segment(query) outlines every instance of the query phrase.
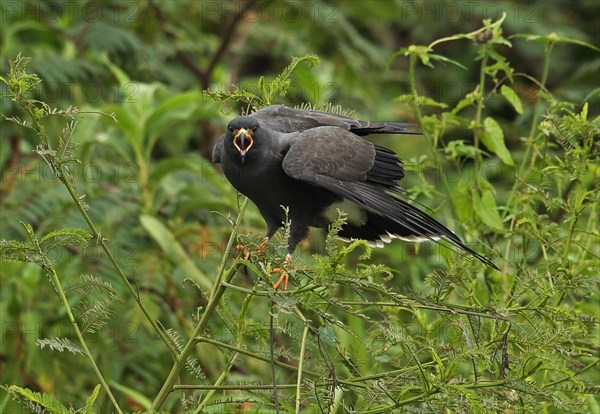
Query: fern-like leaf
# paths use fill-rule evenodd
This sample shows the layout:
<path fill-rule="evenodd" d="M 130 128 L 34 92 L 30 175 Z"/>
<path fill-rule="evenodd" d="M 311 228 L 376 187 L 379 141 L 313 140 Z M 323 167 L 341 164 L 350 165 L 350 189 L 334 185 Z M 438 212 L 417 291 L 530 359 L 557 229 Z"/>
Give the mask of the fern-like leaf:
<path fill-rule="evenodd" d="M 33 412 L 38 413 L 45 413 L 49 412 L 53 414 L 70 414 L 70 412 L 62 403 L 51 396 L 45 394 L 32 391 L 29 389 L 13 385 L 9 387 L 3 387 L 13 399 L 19 402 Z"/>
<path fill-rule="evenodd" d="M 56 230 L 49 233 L 40 239 L 40 246 L 47 252 L 58 247 L 69 246 L 77 246 L 86 247 L 90 236 L 88 232 L 79 228 L 65 228 L 67 229 Z"/>
<path fill-rule="evenodd" d="M 188 357 L 186 361 L 186 367 L 190 373 L 194 374 L 198 379 L 204 379 L 205 376 L 199 363 L 196 358 Z M 170 341 L 180 353 L 183 351 L 183 346 L 181 342 L 180 334 L 176 331 L 172 329 L 165 330 L 165 332 Z"/>
<path fill-rule="evenodd" d="M 42 339 L 37 339 L 36 344 L 43 350 L 47 345 L 51 350 L 55 350 L 59 352 L 68 351 L 74 354 L 84 354 L 84 351 L 78 346 L 66 338 L 46 338 Z"/>
<path fill-rule="evenodd" d="M 110 306 L 113 301 L 114 300 L 108 299 L 99 301 L 93 304 L 86 300 L 81 301 L 76 308 L 78 314 L 77 317 L 79 319 L 82 333 L 95 333 L 106 326 L 113 313 Z"/>
<path fill-rule="evenodd" d="M 64 289 L 65 293 L 73 292 L 77 292 L 84 296 L 93 293 L 107 293 L 111 299 L 116 299 L 117 295 L 117 292 L 110 282 L 105 281 L 99 277 L 89 274 L 82 274 L 65 285 Z"/>
<path fill-rule="evenodd" d="M 38 251 L 38 250 L 26 244 L 26 243 L 14 240 L 0 240 L 0 260 L 5 261 L 13 261 L 34 263 L 41 266 L 43 263 L 43 258 Z"/>

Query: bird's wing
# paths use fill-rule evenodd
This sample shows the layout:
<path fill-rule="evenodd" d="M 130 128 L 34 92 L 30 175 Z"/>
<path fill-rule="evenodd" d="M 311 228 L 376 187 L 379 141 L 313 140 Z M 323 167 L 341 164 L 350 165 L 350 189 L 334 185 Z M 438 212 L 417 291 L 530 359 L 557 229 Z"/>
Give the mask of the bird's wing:
<path fill-rule="evenodd" d="M 222 135 L 216 142 L 213 148 L 212 157 L 212 162 L 215 163 L 220 163 L 221 159 L 221 154 L 222 152 L 225 135 Z"/>
<path fill-rule="evenodd" d="M 361 121 L 348 117 L 315 110 L 308 110 L 291 108 L 280 105 L 272 105 L 254 112 L 251 116 L 256 118 L 261 124 L 261 126 L 283 133 L 300 132 L 313 128 L 321 126 L 335 126 L 352 132 L 357 135 L 382 134 L 420 134 L 419 132 L 411 130 L 413 124 L 398 122 L 366 121 Z"/>
<path fill-rule="evenodd" d="M 417 238 L 435 241 L 442 238 L 475 256 L 485 263 L 495 267 L 490 261 L 468 247 L 449 229 L 411 204 L 407 193 L 399 187 L 398 182 L 404 175 L 400 160 L 392 151 L 374 145 L 345 130 L 334 127 L 321 127 L 305 131 L 290 145 L 282 164 L 284 171 L 291 177 L 328 190 L 370 211 L 390 219 L 409 231 Z"/>
<path fill-rule="evenodd" d="M 348 183 L 357 183 L 364 182 L 384 189 L 399 190 L 398 183 L 404 176 L 404 170 L 401 161 L 393 151 L 364 140 L 346 130 L 335 127 L 328 126 L 310 129 L 295 135 L 289 141 L 289 147 L 283 161 L 283 167 L 286 173 L 293 178 L 317 185 L 322 180 L 330 179 Z"/>
<path fill-rule="evenodd" d="M 348 117 L 315 110 L 308 110 L 291 108 L 281 105 L 272 105 L 254 112 L 250 115 L 258 120 L 261 127 L 277 132 L 286 134 L 296 132 L 302 132 L 311 129 L 324 126 L 334 126 L 353 133 L 354 135 L 364 136 L 372 134 L 420 134 L 420 132 L 411 130 L 415 125 L 409 123 L 395 122 L 371 121 L 361 121 Z M 224 138 L 224 134 L 217 141 L 213 149 L 212 160 L 213 163 L 220 163 L 220 157 Z"/>

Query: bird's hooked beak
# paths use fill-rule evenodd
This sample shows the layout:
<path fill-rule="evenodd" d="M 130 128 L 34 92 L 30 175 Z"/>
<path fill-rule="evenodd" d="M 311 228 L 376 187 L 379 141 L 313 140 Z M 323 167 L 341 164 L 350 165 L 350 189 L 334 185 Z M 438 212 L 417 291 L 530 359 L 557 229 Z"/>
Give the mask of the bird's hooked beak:
<path fill-rule="evenodd" d="M 244 128 L 240 128 L 242 129 L 237 130 L 233 137 L 233 144 L 236 148 L 240 154 L 241 158 L 241 162 L 244 163 L 245 157 L 248 151 L 253 145 L 253 141 L 252 134 L 254 131 L 253 129 L 247 130 Z"/>

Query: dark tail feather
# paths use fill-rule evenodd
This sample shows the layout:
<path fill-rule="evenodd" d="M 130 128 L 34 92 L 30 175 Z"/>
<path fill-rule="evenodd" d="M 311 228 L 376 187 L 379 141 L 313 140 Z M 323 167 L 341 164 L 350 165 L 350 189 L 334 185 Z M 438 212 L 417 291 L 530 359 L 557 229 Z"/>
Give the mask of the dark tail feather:
<path fill-rule="evenodd" d="M 498 267 L 489 260 L 464 244 L 460 238 L 445 226 L 405 200 L 408 200 L 408 196 L 399 190 L 393 192 L 394 196 L 381 187 L 364 182 L 358 183 L 347 183 L 320 175 L 320 184 L 365 208 L 371 216 L 371 222 L 367 221 L 366 226 L 348 226 L 339 235 L 343 237 L 365 238 L 367 240 L 373 240 L 373 233 L 386 236 L 388 232 L 394 234 L 404 235 L 407 240 L 411 236 L 432 241 L 439 243 L 441 238 L 472 255 L 485 264 L 499 271 Z"/>
<path fill-rule="evenodd" d="M 408 208 L 411 208 L 417 211 L 418 220 L 407 221 L 403 223 L 367 210 L 367 220 L 365 224 L 359 226 L 349 223 L 344 226 L 339 233 L 340 237 L 351 239 L 361 239 L 369 241 L 378 241 L 389 242 L 393 238 L 398 238 L 403 240 L 412 242 L 433 241 L 439 243 L 440 239 L 445 238 L 455 246 L 467 252 L 485 264 L 499 271 L 497 266 L 488 259 L 467 246 L 451 231 L 437 221 L 414 207 L 407 204 Z"/>

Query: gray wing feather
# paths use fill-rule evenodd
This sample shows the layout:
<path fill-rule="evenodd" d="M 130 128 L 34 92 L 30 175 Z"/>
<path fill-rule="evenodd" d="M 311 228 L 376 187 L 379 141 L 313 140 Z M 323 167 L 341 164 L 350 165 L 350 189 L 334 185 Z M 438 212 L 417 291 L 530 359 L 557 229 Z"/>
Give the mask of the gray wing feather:
<path fill-rule="evenodd" d="M 284 171 L 293 178 L 315 184 L 320 174 L 334 179 L 351 182 L 358 181 L 365 181 L 369 172 L 374 166 L 376 150 L 374 145 L 341 128 L 328 126 L 310 129 L 300 133 L 295 141 L 291 144 L 282 164 Z"/>
<path fill-rule="evenodd" d="M 218 139 L 213 148 L 212 157 L 212 162 L 215 163 L 220 163 L 222 150 L 223 148 L 223 143 L 225 138 L 225 134 Z"/>
<path fill-rule="evenodd" d="M 286 133 L 294 131 L 302 131 L 321 126 L 335 126 L 352 132 L 357 135 L 382 134 L 420 134 L 419 132 L 410 130 L 415 125 L 401 122 L 361 121 L 348 117 L 315 110 L 307 110 L 290 108 L 280 105 L 272 105 L 250 114 L 261 123 L 261 126 L 281 132 Z"/>

